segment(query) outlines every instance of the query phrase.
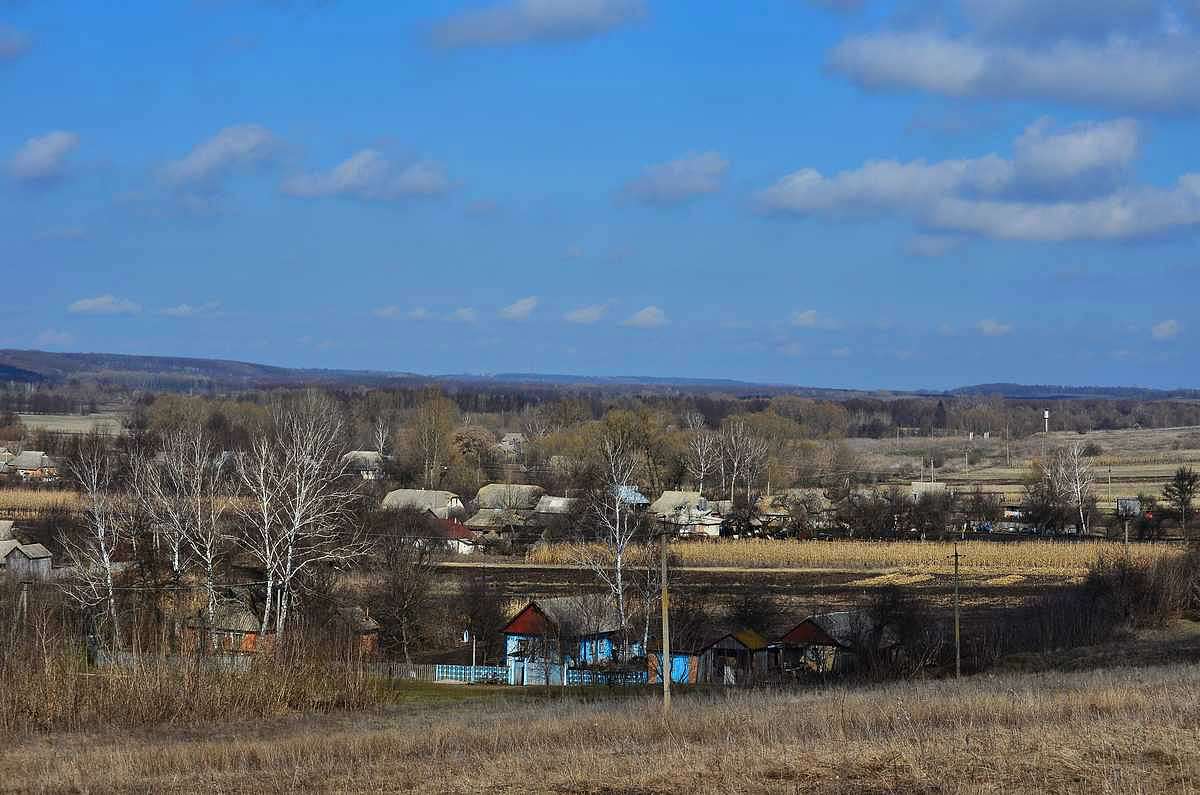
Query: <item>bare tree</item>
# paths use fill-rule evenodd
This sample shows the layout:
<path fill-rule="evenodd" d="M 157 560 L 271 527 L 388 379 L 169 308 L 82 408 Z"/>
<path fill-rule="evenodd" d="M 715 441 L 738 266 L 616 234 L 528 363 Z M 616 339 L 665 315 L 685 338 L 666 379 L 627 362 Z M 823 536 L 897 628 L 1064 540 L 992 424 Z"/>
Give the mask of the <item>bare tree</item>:
<path fill-rule="evenodd" d="M 628 618 L 626 600 L 626 571 L 627 555 L 637 528 L 631 507 L 625 502 L 626 490 L 631 481 L 636 464 L 635 456 L 627 440 L 618 435 L 605 433 L 600 440 L 603 471 L 603 483 L 594 496 L 592 511 L 597 521 L 601 550 L 589 545 L 576 545 L 578 562 L 590 569 L 607 587 L 615 604 L 621 632 L 621 655 L 623 660 L 628 648 Z"/>
<path fill-rule="evenodd" d="M 744 451 L 744 461 L 743 468 L 747 502 L 751 502 L 754 486 L 759 480 L 768 463 L 768 458 L 770 446 L 766 440 L 746 433 L 742 440 Z"/>
<path fill-rule="evenodd" d="M 272 428 L 264 438 L 256 439 L 240 469 L 242 481 L 252 498 L 242 510 L 249 526 L 241 541 L 267 572 L 268 606 L 264 611 L 263 630 L 267 628 L 273 595 L 277 638 L 285 631 L 298 577 L 319 564 L 341 564 L 364 553 L 366 547 L 351 529 L 351 504 L 358 496 L 346 486 L 342 420 L 336 406 L 328 398 L 310 391 L 291 403 L 277 408 Z"/>
<path fill-rule="evenodd" d="M 412 424 L 415 441 L 423 463 L 424 487 L 428 489 L 434 486 L 441 473 L 441 467 L 446 458 L 455 422 L 455 406 L 437 390 L 431 390 L 415 411 Z"/>
<path fill-rule="evenodd" d="M 116 493 L 114 478 L 115 463 L 112 454 L 100 440 L 89 440 L 84 443 L 68 467 L 81 489 L 84 501 L 84 532 L 78 537 L 60 533 L 58 539 L 65 559 L 73 575 L 62 583 L 62 591 L 85 610 L 91 610 L 103 605 L 108 619 L 113 648 L 121 647 L 121 632 L 114 577 L 116 569 L 114 555 L 121 541 L 129 537 L 130 525 L 129 513 Z"/>
<path fill-rule="evenodd" d="M 376 451 L 382 456 L 386 454 L 393 432 L 394 418 L 393 413 L 387 409 L 376 414 L 371 423 L 372 442 Z"/>
<path fill-rule="evenodd" d="M 749 433 L 745 422 L 740 419 L 734 419 L 726 422 L 721 438 L 722 458 L 729 466 L 729 477 L 730 501 L 734 500 L 734 494 L 739 476 L 746 467 L 749 453 Z"/>
<path fill-rule="evenodd" d="M 688 429 L 688 453 L 686 464 L 688 472 L 697 484 L 697 490 L 703 495 L 705 477 L 715 472 L 721 457 L 720 444 L 715 434 L 706 427 L 703 416 L 697 412 L 689 412 L 685 417 L 685 423 Z"/>
<path fill-rule="evenodd" d="M 1093 487 L 1095 478 L 1094 473 L 1084 454 L 1083 444 L 1075 443 L 1056 452 L 1050 474 L 1054 490 L 1064 502 L 1074 509 L 1078 516 L 1081 533 L 1086 535 L 1088 531 L 1088 515 L 1092 500 Z"/>

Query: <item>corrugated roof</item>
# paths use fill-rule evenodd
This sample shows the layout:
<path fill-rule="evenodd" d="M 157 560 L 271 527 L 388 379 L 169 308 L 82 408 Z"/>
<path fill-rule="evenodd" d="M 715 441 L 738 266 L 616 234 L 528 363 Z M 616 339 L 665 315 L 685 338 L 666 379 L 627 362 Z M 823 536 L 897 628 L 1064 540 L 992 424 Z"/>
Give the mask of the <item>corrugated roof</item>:
<path fill-rule="evenodd" d="M 350 451 L 342 456 L 342 462 L 348 467 L 353 469 L 374 470 L 381 469 L 383 462 L 383 455 L 376 451 Z"/>
<path fill-rule="evenodd" d="M 415 489 L 398 489 L 390 492 L 383 498 L 382 507 L 397 510 L 406 507 L 413 507 L 430 510 L 436 513 L 444 515 L 450 505 L 461 501 L 457 494 L 447 491 Z"/>
<path fill-rule="evenodd" d="M 750 651 L 759 651 L 768 647 L 768 642 L 762 635 L 751 629 L 740 629 L 719 635 L 703 645 L 699 650 L 700 653 L 716 645 L 727 638 L 733 639 Z"/>
<path fill-rule="evenodd" d="M 31 559 L 44 559 L 53 557 L 50 552 L 44 545 L 38 543 L 18 546 L 21 552 Z"/>
<path fill-rule="evenodd" d="M 562 630 L 572 637 L 605 634 L 620 631 L 620 622 L 615 606 L 606 594 L 588 594 L 579 596 L 546 598 L 530 602 L 511 620 L 501 629 L 504 634 L 537 636 Z"/>
<path fill-rule="evenodd" d="M 535 515 L 534 511 L 510 510 L 491 508 L 483 508 L 478 511 L 464 523 L 468 528 L 483 530 L 501 528 L 525 526 L 530 524 L 534 521 Z"/>
<path fill-rule="evenodd" d="M 31 470 L 55 466 L 53 460 L 42 451 L 24 451 L 8 462 L 10 469 L 20 469 Z"/>
<path fill-rule="evenodd" d="M 651 513 L 664 516 L 680 513 L 707 513 L 709 509 L 706 501 L 699 491 L 664 491 L 648 508 Z"/>

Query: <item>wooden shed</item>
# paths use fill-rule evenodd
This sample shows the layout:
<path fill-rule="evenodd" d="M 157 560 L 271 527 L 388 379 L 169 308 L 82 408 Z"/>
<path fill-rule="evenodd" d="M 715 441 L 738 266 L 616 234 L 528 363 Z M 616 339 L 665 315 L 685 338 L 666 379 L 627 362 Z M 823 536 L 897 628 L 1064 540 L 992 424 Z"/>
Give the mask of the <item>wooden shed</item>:
<path fill-rule="evenodd" d="M 705 644 L 697 651 L 698 663 L 697 681 L 712 684 L 737 685 L 752 683 L 758 677 L 766 673 L 768 662 L 768 641 L 752 629 L 742 629 L 723 634 Z"/>
<path fill-rule="evenodd" d="M 864 611 L 840 611 L 814 615 L 802 621 L 771 645 L 772 667 L 787 675 L 806 673 L 842 673 L 852 669 L 857 663 L 863 649 L 876 641 L 881 650 L 897 646 L 896 634 L 886 627 L 880 632 L 875 631 L 870 615 Z"/>
<path fill-rule="evenodd" d="M 0 564 L 9 576 L 24 580 L 33 579 L 45 579 L 50 575 L 52 556 L 48 549 L 41 544 L 21 544 L 15 540 L 11 539 L 6 541 L 0 541 Z"/>
<path fill-rule="evenodd" d="M 346 606 L 335 609 L 338 620 L 342 623 L 353 639 L 358 650 L 362 653 L 368 655 L 373 655 L 378 652 L 380 624 L 370 616 L 365 608 L 357 606 Z"/>

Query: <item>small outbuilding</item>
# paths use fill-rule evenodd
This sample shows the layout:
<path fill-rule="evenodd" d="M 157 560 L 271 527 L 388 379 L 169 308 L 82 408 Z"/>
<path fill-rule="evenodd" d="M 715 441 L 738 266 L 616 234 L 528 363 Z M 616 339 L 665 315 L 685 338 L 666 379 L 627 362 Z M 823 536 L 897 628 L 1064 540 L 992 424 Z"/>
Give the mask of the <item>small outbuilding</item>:
<path fill-rule="evenodd" d="M 753 629 L 740 629 L 717 636 L 702 646 L 696 654 L 698 660 L 697 681 L 710 684 L 737 685 L 750 684 L 768 671 L 768 641 Z"/>
<path fill-rule="evenodd" d="M 0 541 L 0 564 L 8 576 L 24 580 L 49 578 L 52 562 L 52 554 L 43 544 L 21 544 L 13 539 Z"/>

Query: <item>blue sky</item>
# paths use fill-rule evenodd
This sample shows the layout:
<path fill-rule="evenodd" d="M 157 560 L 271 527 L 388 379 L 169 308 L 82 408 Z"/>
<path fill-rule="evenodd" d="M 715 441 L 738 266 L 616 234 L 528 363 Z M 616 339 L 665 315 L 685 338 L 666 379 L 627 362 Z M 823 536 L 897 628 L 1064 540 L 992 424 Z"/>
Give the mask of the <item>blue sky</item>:
<path fill-rule="evenodd" d="M 684 0 L 511 0 L 361 4 L 334 0 L 165 0 L 121 5 L 12 0 L 0 3 L 0 253 L 4 315 L 0 347 L 210 356 L 292 365 L 443 373 L 517 371 L 736 378 L 824 386 L 931 389 L 988 381 L 1200 386 L 1197 376 L 1200 196 L 1200 0 L 964 0 L 927 3 L 839 0 L 701 4 Z"/>

